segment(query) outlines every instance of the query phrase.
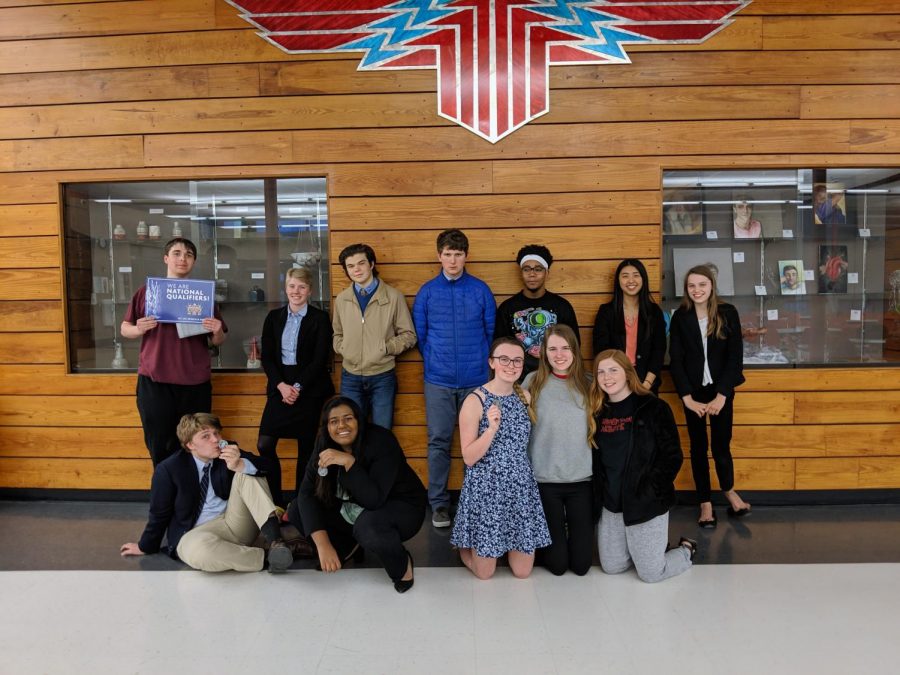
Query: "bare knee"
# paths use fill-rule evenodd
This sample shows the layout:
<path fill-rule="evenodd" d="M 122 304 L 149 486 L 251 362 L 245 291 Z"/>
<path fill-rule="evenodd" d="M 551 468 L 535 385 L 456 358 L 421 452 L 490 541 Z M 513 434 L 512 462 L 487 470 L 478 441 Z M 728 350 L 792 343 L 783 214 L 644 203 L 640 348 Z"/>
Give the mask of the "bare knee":
<path fill-rule="evenodd" d="M 523 579 L 528 578 L 532 571 L 534 563 L 534 554 L 527 554 L 516 551 L 511 551 L 508 555 L 510 568 L 513 574 L 516 578 Z"/>

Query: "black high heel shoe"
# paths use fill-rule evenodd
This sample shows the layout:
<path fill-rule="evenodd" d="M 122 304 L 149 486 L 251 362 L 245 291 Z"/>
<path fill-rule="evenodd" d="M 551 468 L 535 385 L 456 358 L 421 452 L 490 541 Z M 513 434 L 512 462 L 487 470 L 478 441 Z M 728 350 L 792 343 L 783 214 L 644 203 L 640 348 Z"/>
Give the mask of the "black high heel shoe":
<path fill-rule="evenodd" d="M 414 577 L 406 581 L 402 579 L 394 581 L 394 588 L 399 593 L 404 593 L 410 589 L 411 589 L 414 583 Z M 414 576 L 414 562 L 410 553 L 407 551 L 408 558 L 411 572 Z"/>
<path fill-rule="evenodd" d="M 712 518 L 708 520 L 698 520 L 698 527 L 705 529 L 713 529 L 717 527 L 717 516 L 714 510 L 713 512 Z"/>

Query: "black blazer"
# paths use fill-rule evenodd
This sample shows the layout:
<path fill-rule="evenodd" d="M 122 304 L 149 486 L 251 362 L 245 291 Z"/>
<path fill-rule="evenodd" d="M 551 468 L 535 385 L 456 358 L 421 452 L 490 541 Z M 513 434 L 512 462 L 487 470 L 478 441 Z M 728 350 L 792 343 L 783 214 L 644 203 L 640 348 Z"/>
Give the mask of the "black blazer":
<path fill-rule="evenodd" d="M 286 369 L 295 367 L 282 365 L 282 335 L 287 319 L 288 305 L 270 312 L 264 322 L 261 343 L 261 364 L 267 376 L 267 395 L 281 397 L 276 387 L 281 381 L 291 385 L 296 381 L 303 387 L 303 393 L 308 396 L 327 397 L 335 393 L 329 370 L 329 365 L 332 359 L 332 343 L 333 331 L 331 322 L 327 313 L 311 305 L 307 305 L 307 312 L 301 323 L 298 340 L 297 363 L 297 374 L 295 378 L 287 378 Z"/>
<path fill-rule="evenodd" d="M 148 521 L 138 546 L 145 554 L 160 552 L 163 534 L 167 534 L 168 548 L 163 550 L 175 558 L 178 544 L 183 535 L 194 526 L 194 520 L 200 500 L 200 474 L 192 454 L 183 448 L 156 466 L 152 480 Z M 228 501 L 234 476 L 223 460 L 214 458 L 210 472 L 210 486 L 219 498 Z M 256 475 L 263 476 L 271 467 L 268 459 L 242 451 L 241 456 L 251 462 L 259 470 Z"/>
<path fill-rule="evenodd" d="M 382 507 L 388 500 L 408 503 L 411 509 L 424 509 L 427 500 L 425 488 L 418 476 L 408 464 L 402 449 L 393 433 L 389 430 L 373 424 L 360 425 L 360 432 L 365 434 L 360 454 L 348 472 L 339 467 L 330 467 L 331 481 L 336 479 L 351 496 L 352 501 L 367 510 L 375 510 Z M 330 507 L 318 499 L 315 494 L 318 463 L 318 455 L 314 452 L 307 466 L 298 494 L 298 505 L 304 533 L 308 535 L 319 530 L 326 530 L 328 509 L 339 510 L 342 503 L 336 499 Z"/>
<path fill-rule="evenodd" d="M 666 350 L 666 329 L 662 311 L 658 305 L 652 302 L 647 323 L 650 329 L 649 333 L 639 316 L 638 325 L 637 348 L 635 369 L 642 382 L 649 371 L 656 376 L 654 384 L 659 383 Z M 626 347 L 626 334 L 623 314 L 617 319 L 613 302 L 600 305 L 595 320 L 593 334 L 593 347 L 595 355 L 607 349 L 618 349 L 624 352 Z"/>
<path fill-rule="evenodd" d="M 670 369 L 679 397 L 687 396 L 702 388 L 704 356 L 702 338 L 693 304 L 689 310 L 679 308 L 673 314 L 670 326 Z M 713 335 L 707 337 L 707 360 L 716 391 L 729 398 L 733 396 L 735 388 L 745 381 L 742 371 L 743 355 L 743 346 L 740 320 L 736 308 L 728 303 L 719 303 L 719 313 L 725 319 L 724 338 L 720 339 Z"/>
<path fill-rule="evenodd" d="M 643 523 L 667 512 L 676 502 L 674 482 L 684 460 L 677 427 L 671 409 L 667 403 L 651 394 L 636 397 L 628 457 L 626 461 L 622 489 L 622 503 L 624 524 L 628 526 Z M 593 451 L 593 476 L 595 519 L 600 516 L 606 482 L 605 469 L 600 455 L 602 446 Z M 598 415 L 598 430 L 595 434 L 595 443 L 599 444 L 602 439 Z"/>

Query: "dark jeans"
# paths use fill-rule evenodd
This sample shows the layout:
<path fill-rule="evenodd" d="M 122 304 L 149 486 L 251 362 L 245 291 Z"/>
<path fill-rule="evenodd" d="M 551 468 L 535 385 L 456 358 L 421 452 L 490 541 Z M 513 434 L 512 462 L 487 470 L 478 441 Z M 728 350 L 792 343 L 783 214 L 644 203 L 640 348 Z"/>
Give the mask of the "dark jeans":
<path fill-rule="evenodd" d="M 539 483 L 538 486 L 552 542 L 550 546 L 538 551 L 538 562 L 555 575 L 563 575 L 568 568 L 580 576 L 587 573 L 592 563 L 593 556 L 594 526 L 592 514 L 592 482 L 588 480 L 574 483 Z"/>
<path fill-rule="evenodd" d="M 711 448 L 720 488 L 723 492 L 734 488 L 734 471 L 730 448 L 733 420 L 733 397 L 730 397 L 718 415 L 707 415 L 701 418 L 685 407 L 685 415 L 690 441 L 690 449 L 691 465 L 698 501 L 702 503 L 711 500 L 711 490 L 708 460 L 708 450 Z M 708 403 L 716 397 L 715 384 L 710 384 L 692 393 L 693 400 L 702 403 Z M 710 438 L 707 437 L 707 417 L 709 420 Z"/>
<path fill-rule="evenodd" d="M 180 446 L 176 433 L 177 426 L 182 416 L 200 412 L 211 413 L 211 383 L 207 382 L 195 385 L 183 385 L 155 382 L 145 375 L 138 375 L 136 390 L 137 406 L 144 432 L 144 438 L 154 467 L 178 450 Z"/>
<path fill-rule="evenodd" d="M 463 401 L 472 390 L 471 388 L 448 388 L 424 382 L 428 444 L 428 499 L 433 511 L 439 508 L 450 508 L 450 496 L 447 488 L 450 471 L 450 454 L 453 435 Z"/>
<path fill-rule="evenodd" d="M 371 415 L 371 422 L 388 429 L 392 428 L 395 397 L 397 389 L 397 379 L 395 369 L 380 374 L 369 376 L 355 375 L 342 369 L 340 391 L 341 395 L 345 396 L 355 401 L 360 407 L 365 417 Z"/>
<path fill-rule="evenodd" d="M 328 512 L 325 530 L 341 561 L 348 557 L 357 542 L 364 550 L 377 554 L 391 580 L 400 580 L 407 571 L 408 555 L 403 543 L 416 535 L 421 528 L 425 515 L 425 505 L 416 505 L 397 500 L 389 500 L 376 510 L 363 510 L 353 525 L 349 525 L 336 508 Z M 291 503 L 288 512 L 289 520 L 312 542 L 311 533 L 304 530 L 295 501 Z"/>

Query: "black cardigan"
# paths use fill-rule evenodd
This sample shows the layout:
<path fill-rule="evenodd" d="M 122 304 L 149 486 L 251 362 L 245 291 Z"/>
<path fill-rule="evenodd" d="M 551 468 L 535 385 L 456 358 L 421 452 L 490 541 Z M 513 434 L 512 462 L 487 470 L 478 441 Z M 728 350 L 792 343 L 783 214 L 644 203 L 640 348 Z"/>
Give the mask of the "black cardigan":
<path fill-rule="evenodd" d="M 341 467 L 331 467 L 330 472 L 337 475 L 337 480 L 350 495 L 352 501 L 367 510 L 377 510 L 389 500 L 407 502 L 411 508 L 425 508 L 426 492 L 418 476 L 408 464 L 402 449 L 391 431 L 373 424 L 361 425 L 359 433 L 365 433 L 360 454 L 348 472 Z M 308 535 L 319 530 L 326 530 L 326 514 L 329 509 L 340 510 L 341 502 L 336 499 L 330 507 L 318 499 L 315 494 L 318 464 L 318 455 L 313 453 L 307 466 L 299 491 L 297 503 L 304 531 Z"/>
<path fill-rule="evenodd" d="M 625 466 L 622 487 L 622 503 L 624 523 L 628 526 L 639 524 L 666 513 L 676 502 L 674 481 L 684 461 L 678 432 L 672 411 L 668 404 L 652 394 L 636 396 L 628 455 Z M 605 469 L 601 459 L 602 445 L 593 452 L 593 475 L 595 518 L 600 515 L 606 481 Z M 600 428 L 601 413 L 597 415 L 597 430 L 594 442 L 599 445 L 602 439 Z"/>
<path fill-rule="evenodd" d="M 307 312 L 301 323 L 298 339 L 297 362 L 298 375 L 294 379 L 301 385 L 306 396 L 326 397 L 333 394 L 334 390 L 329 371 L 332 355 L 331 349 L 333 332 L 332 325 L 327 313 L 311 305 L 307 305 Z M 294 382 L 286 380 L 285 367 L 282 363 L 282 334 L 287 321 L 288 306 L 270 311 L 264 322 L 261 343 L 261 364 L 267 376 L 267 395 L 281 397 L 277 390 L 277 386 L 281 381 L 293 386 Z"/>
<path fill-rule="evenodd" d="M 679 308 L 673 314 L 670 326 L 670 369 L 679 396 L 684 397 L 702 388 L 704 356 L 702 338 L 695 310 L 693 305 L 688 309 Z M 743 357 L 743 346 L 740 320 L 736 308 L 728 303 L 719 303 L 719 312 L 725 321 L 724 338 L 720 339 L 713 335 L 707 337 L 707 360 L 716 391 L 730 399 L 734 394 L 734 389 L 745 381 L 742 371 Z"/>
<path fill-rule="evenodd" d="M 639 316 L 635 370 L 642 381 L 646 378 L 647 373 L 653 373 L 656 377 L 654 384 L 659 383 L 666 350 L 666 328 L 662 311 L 658 305 L 650 303 L 650 314 L 646 323 L 650 327 L 649 335 L 642 320 Z M 618 349 L 624 352 L 626 347 L 626 335 L 623 313 L 616 322 L 614 303 L 610 302 L 600 306 L 595 319 L 593 334 L 593 347 L 595 355 L 607 349 Z"/>

